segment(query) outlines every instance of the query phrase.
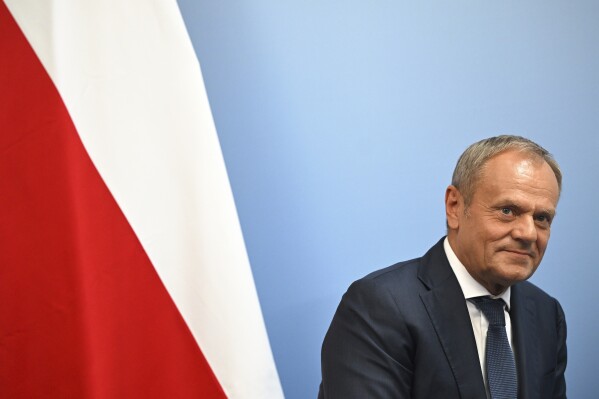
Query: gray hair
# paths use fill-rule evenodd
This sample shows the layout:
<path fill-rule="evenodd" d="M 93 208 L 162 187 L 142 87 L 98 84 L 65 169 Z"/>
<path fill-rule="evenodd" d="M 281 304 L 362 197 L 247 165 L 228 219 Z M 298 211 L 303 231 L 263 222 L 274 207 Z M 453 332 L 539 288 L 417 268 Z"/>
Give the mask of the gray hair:
<path fill-rule="evenodd" d="M 469 146 L 460 157 L 453 172 L 452 183 L 460 192 L 464 198 L 465 206 L 468 207 L 472 199 L 474 191 L 484 169 L 486 162 L 496 155 L 509 150 L 515 150 L 529 154 L 533 157 L 543 160 L 550 166 L 554 173 L 558 183 L 559 191 L 561 194 L 562 182 L 562 174 L 558 164 L 550 153 L 542 147 L 534 142 L 521 136 L 507 135 L 501 135 L 479 141 Z"/>

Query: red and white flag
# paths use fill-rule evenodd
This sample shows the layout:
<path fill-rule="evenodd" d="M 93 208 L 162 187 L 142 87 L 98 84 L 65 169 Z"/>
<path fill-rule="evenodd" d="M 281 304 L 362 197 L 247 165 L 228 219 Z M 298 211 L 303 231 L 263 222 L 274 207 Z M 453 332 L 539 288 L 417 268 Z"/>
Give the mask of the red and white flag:
<path fill-rule="evenodd" d="M 283 398 L 283 394 L 271 352 L 223 160 L 197 59 L 175 0 L 79 1 L 6 0 L 0 3 L 0 398 Z"/>

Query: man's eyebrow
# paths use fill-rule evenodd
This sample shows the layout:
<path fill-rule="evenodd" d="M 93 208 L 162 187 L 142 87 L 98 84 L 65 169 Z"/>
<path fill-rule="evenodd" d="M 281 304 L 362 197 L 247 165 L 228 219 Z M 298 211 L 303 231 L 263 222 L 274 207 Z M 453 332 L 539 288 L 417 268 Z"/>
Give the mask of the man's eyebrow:
<path fill-rule="evenodd" d="M 495 202 L 494 207 L 497 208 L 502 208 L 506 207 L 511 208 L 518 210 L 520 210 L 524 209 L 523 207 L 516 202 L 512 200 L 504 199 L 500 199 Z"/>
<path fill-rule="evenodd" d="M 541 208 L 538 212 L 534 212 L 538 214 L 544 214 L 552 216 L 550 217 L 555 217 L 557 213 L 558 212 L 554 209 L 546 208 Z"/>

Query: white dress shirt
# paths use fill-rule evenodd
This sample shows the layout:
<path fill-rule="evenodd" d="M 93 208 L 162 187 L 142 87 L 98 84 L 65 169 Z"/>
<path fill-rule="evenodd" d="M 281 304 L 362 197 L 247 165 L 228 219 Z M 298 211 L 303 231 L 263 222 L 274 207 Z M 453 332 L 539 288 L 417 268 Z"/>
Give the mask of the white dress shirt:
<path fill-rule="evenodd" d="M 475 338 L 482 372 L 488 397 L 489 397 L 488 384 L 486 374 L 485 352 L 487 332 L 489 323 L 483 313 L 471 302 L 467 300 L 470 298 L 484 296 L 489 296 L 493 298 L 502 298 L 506 304 L 504 311 L 506 324 L 506 331 L 508 339 L 513 352 L 511 322 L 509 314 L 511 287 L 498 296 L 491 295 L 488 290 L 473 278 L 455 254 L 446 237 L 444 241 L 444 247 L 447 257 L 464 295 L 468 310 Z M 516 355 L 514 352 L 514 359 Z"/>

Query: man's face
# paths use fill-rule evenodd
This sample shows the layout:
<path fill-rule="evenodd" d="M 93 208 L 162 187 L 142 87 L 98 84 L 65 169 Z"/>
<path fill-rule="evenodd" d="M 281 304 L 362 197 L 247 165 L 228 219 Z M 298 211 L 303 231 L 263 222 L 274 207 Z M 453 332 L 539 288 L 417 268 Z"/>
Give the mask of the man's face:
<path fill-rule="evenodd" d="M 493 294 L 499 294 L 516 282 L 528 279 L 534 272 L 540 263 L 545 251 L 550 235 L 550 227 L 559 197 L 559 190 L 557 180 L 550 166 L 544 161 L 516 151 L 506 151 L 488 160 L 475 188 L 470 205 L 465 209 L 464 200 L 457 188 L 449 186 L 446 193 L 446 209 L 449 228 L 449 243 L 459 259 L 473 277 Z"/>

